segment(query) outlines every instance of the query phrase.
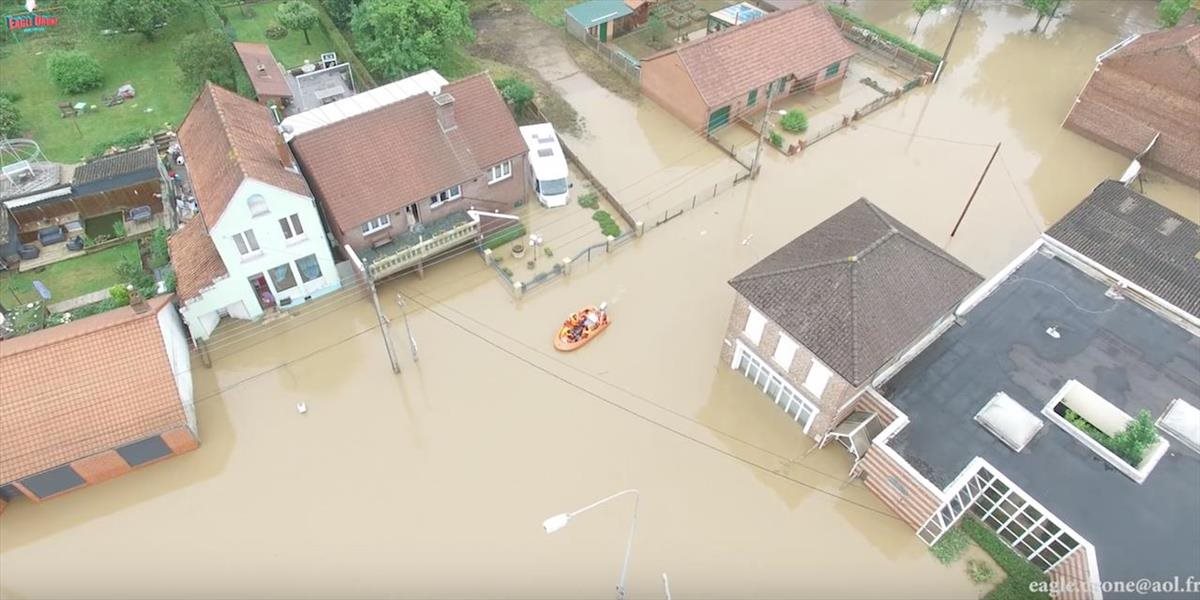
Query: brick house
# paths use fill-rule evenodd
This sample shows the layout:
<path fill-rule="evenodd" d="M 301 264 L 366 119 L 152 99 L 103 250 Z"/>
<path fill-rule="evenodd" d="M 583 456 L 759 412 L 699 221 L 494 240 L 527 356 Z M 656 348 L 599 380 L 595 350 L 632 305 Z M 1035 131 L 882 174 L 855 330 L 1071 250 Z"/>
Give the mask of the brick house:
<path fill-rule="evenodd" d="M 1126 156 L 1137 157 L 1150 148 L 1141 161 L 1195 187 L 1200 187 L 1200 24 L 1191 24 L 1129 37 L 1098 56 L 1095 68 L 1064 121 L 1065 127 Z"/>
<path fill-rule="evenodd" d="M 337 240 L 359 252 L 380 246 L 415 226 L 471 209 L 495 212 L 508 212 L 526 195 L 526 146 L 510 110 L 485 72 L 449 84 L 432 70 L 322 107 L 324 123 L 313 124 L 305 112 L 284 120 L 282 126 L 301 167 L 323 207 L 329 227 Z"/>
<path fill-rule="evenodd" d="M 151 300 L 0 342 L 0 510 L 18 495 L 38 501 L 110 479 L 160 459 L 190 451 L 198 446 L 189 352 L 182 322 L 168 295 Z"/>
<path fill-rule="evenodd" d="M 742 25 L 738 25 L 647 57 L 641 63 L 642 92 L 694 130 L 712 132 L 741 116 L 763 107 L 768 96 L 791 95 L 838 83 L 844 78 L 855 49 L 844 37 L 821 3 L 812 4 L 776 12 Z"/>
<path fill-rule="evenodd" d="M 800 424 L 807 435 L 819 440 L 846 415 L 850 403 L 869 386 L 874 375 L 892 362 L 982 280 L 980 276 L 866 200 L 862 198 L 731 279 L 729 283 L 737 291 L 721 357 L 733 368 L 741 371 Z"/>

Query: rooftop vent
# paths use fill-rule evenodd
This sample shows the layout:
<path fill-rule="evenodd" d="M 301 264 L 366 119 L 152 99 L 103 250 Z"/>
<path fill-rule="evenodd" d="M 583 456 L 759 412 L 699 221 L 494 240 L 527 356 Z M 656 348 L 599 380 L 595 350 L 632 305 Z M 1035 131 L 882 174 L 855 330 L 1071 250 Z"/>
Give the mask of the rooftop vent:
<path fill-rule="evenodd" d="M 258 72 L 262 73 L 266 71 L 266 66 L 260 62 L 258 63 L 257 64 L 257 68 Z"/>
<path fill-rule="evenodd" d="M 449 93 L 443 93 L 435 96 L 434 99 L 435 103 L 439 106 L 446 106 L 452 104 L 454 101 L 454 97 Z"/>
<path fill-rule="evenodd" d="M 550 157 L 554 155 L 553 149 L 549 148 L 542 148 L 537 151 L 539 157 Z"/>
<path fill-rule="evenodd" d="M 1177 229 L 1181 223 L 1181 220 L 1173 217 L 1168 217 L 1162 221 L 1158 229 L 1158 232 L 1163 235 L 1168 236 L 1172 234 Z"/>
<path fill-rule="evenodd" d="M 974 417 L 977 422 L 1017 453 L 1022 451 L 1043 426 L 1043 421 L 1003 392 L 999 392 L 989 400 Z"/>
<path fill-rule="evenodd" d="M 1174 399 L 1157 423 L 1161 428 L 1178 439 L 1196 452 L 1200 452 L 1200 410 L 1181 399 Z"/>
<path fill-rule="evenodd" d="M 1124 199 L 1120 204 L 1118 208 L 1120 213 L 1127 214 L 1133 211 L 1138 205 L 1138 201 L 1133 197 L 1131 196 Z"/>

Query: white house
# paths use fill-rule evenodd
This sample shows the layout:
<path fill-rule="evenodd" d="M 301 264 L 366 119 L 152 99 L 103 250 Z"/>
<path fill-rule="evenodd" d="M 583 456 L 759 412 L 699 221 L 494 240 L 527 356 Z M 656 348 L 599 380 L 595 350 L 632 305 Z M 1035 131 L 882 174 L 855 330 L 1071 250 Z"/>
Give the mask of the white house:
<path fill-rule="evenodd" d="M 206 85 L 179 129 L 179 141 L 200 213 L 169 238 L 182 314 L 194 338 L 207 339 L 223 316 L 253 320 L 272 310 L 290 307 L 341 287 L 316 203 L 288 148 L 279 135 L 266 108 L 212 84 Z"/>

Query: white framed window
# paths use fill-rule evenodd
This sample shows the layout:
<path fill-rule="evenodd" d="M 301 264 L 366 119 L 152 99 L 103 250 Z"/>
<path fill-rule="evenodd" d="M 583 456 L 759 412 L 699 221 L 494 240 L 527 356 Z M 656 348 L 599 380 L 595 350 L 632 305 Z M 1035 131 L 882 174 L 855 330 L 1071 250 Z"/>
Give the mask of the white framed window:
<path fill-rule="evenodd" d="M 750 307 L 746 324 L 744 328 L 744 333 L 750 340 L 756 344 L 760 342 L 766 322 L 766 318 L 752 307 Z"/>
<path fill-rule="evenodd" d="M 820 398 L 825 390 L 832 374 L 830 370 L 815 359 L 814 358 L 803 385 L 810 392 L 816 397 Z"/>
<path fill-rule="evenodd" d="M 390 225 L 390 215 L 384 214 L 363 224 L 360 229 L 364 235 L 370 234 L 386 228 Z"/>
<path fill-rule="evenodd" d="M 252 256 L 259 252 L 260 248 L 253 230 L 248 230 L 233 235 L 233 240 L 240 254 L 244 257 Z"/>
<path fill-rule="evenodd" d="M 266 214 L 269 212 L 269 208 L 265 199 L 263 196 L 256 194 L 247 198 L 247 202 L 249 210 L 252 216 L 258 216 Z"/>
<path fill-rule="evenodd" d="M 499 164 L 492 166 L 489 171 L 489 185 L 509 178 L 512 174 L 512 168 L 511 161 L 506 161 Z"/>
<path fill-rule="evenodd" d="M 298 214 L 294 214 L 289 217 L 278 219 L 285 239 L 290 240 L 298 236 L 302 236 L 304 231 Z"/>
<path fill-rule="evenodd" d="M 430 197 L 430 209 L 435 208 L 447 202 L 462 198 L 461 185 L 456 185 L 431 196 Z"/>
<path fill-rule="evenodd" d="M 789 384 L 785 377 L 775 372 L 768 364 L 753 353 L 741 340 L 737 340 L 732 367 L 741 373 L 785 411 L 794 421 L 802 425 L 804 433 L 808 433 L 815 418 L 820 411 L 817 406 Z"/>
<path fill-rule="evenodd" d="M 784 368 L 785 372 L 790 370 L 795 353 L 798 348 L 798 344 L 785 334 L 781 333 L 773 357 L 774 361 L 779 365 Z"/>

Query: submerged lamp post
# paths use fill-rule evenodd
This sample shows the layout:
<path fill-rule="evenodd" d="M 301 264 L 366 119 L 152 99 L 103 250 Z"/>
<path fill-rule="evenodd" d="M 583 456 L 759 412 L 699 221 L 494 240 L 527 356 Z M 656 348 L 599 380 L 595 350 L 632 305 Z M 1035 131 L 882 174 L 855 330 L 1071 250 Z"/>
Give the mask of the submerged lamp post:
<path fill-rule="evenodd" d="M 638 503 L 640 498 L 638 490 L 634 489 L 627 489 L 597 501 L 573 512 L 560 514 L 550 517 L 543 522 L 543 527 L 547 534 L 551 534 L 563 528 L 576 516 L 626 494 L 634 494 L 634 511 L 619 581 L 616 588 L 617 600 L 625 600 L 625 583 L 634 534 L 636 528 Z"/>

